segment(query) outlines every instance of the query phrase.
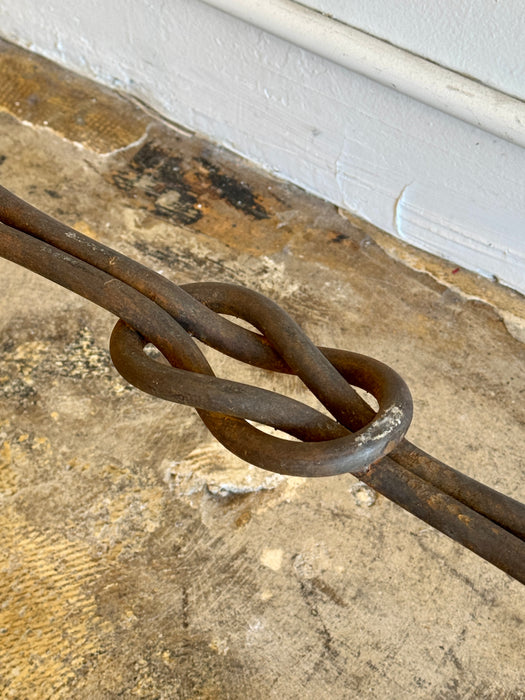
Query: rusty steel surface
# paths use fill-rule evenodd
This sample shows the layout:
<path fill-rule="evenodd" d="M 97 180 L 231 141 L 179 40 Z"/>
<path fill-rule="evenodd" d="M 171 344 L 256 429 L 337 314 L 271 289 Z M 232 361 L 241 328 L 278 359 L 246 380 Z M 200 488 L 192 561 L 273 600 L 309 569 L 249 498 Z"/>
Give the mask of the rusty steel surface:
<path fill-rule="evenodd" d="M 405 382 L 391 368 L 371 358 L 346 351 L 315 346 L 284 310 L 261 294 L 239 286 L 222 283 L 199 283 L 177 286 L 155 272 L 42 213 L 5 189 L 0 187 L 0 255 L 47 278 L 105 308 L 119 318 L 111 336 L 110 350 L 114 365 L 126 380 L 147 393 L 167 400 L 194 406 L 210 431 L 227 448 L 246 461 L 270 471 L 297 476 L 318 477 L 349 472 L 407 510 L 525 584 L 525 506 L 439 462 L 403 438 L 412 418 L 412 400 Z M 242 362 L 268 370 L 297 375 L 334 418 L 301 403 L 273 392 L 216 377 L 194 338 Z M 375 412 L 352 387 L 360 387 L 375 397 L 379 407 Z M 295 440 L 284 439 L 258 429 L 252 421 L 290 434 Z M 156 347 L 165 360 L 154 359 L 143 350 L 148 343 Z M 241 327 L 224 316 L 233 316 L 249 323 L 257 332 Z"/>

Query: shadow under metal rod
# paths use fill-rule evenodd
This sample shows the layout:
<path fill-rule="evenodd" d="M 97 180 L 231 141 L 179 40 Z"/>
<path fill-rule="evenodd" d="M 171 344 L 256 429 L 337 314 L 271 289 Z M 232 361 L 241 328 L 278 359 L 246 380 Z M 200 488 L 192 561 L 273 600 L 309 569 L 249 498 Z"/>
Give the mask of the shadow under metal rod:
<path fill-rule="evenodd" d="M 228 284 L 202 283 L 178 286 L 144 266 L 62 224 L 0 187 L 0 255 L 64 286 L 112 312 L 120 319 L 111 336 L 111 355 L 117 369 L 130 383 L 158 397 L 194 406 L 209 429 L 227 448 L 253 464 L 281 473 L 315 477 L 350 472 L 382 494 L 525 584 L 525 506 L 441 463 L 404 439 L 412 415 L 411 397 L 403 380 L 391 369 L 371 358 L 340 350 L 316 347 L 280 307 L 256 292 Z M 241 361 L 269 370 L 297 374 L 327 408 L 335 420 L 303 404 L 275 393 L 217 378 L 190 335 Z M 247 420 L 257 421 L 278 428 L 304 441 L 299 443 L 272 437 L 256 429 Z M 352 384 L 365 388 L 377 397 L 380 407 L 377 414 L 353 391 Z M 172 366 L 162 364 L 142 352 L 147 341 L 157 346 Z M 248 331 L 219 314 L 234 315 L 250 322 L 260 333 Z"/>

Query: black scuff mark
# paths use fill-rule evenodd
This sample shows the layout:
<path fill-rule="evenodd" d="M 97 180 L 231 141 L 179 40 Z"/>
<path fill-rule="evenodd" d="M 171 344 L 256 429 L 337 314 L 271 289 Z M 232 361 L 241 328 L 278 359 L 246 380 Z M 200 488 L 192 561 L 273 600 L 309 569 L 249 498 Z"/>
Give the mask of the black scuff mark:
<path fill-rule="evenodd" d="M 225 261 L 212 259 L 208 256 L 202 256 L 187 248 L 176 250 L 168 246 L 162 247 L 156 247 L 142 241 L 138 240 L 133 242 L 133 247 L 139 252 L 151 260 L 159 262 L 169 270 L 176 270 L 179 274 L 183 273 L 195 275 L 197 271 L 205 278 L 211 278 L 221 281 L 228 281 L 236 278 L 236 274 L 235 269 L 225 263 Z"/>
<path fill-rule="evenodd" d="M 202 216 L 198 203 L 198 198 L 192 190 L 190 185 L 186 182 L 182 158 L 172 155 L 153 142 L 147 142 L 136 152 L 131 161 L 122 168 L 112 174 L 113 183 L 122 191 L 138 200 L 139 207 L 141 199 L 145 200 L 143 207 L 149 210 L 155 215 L 180 225 L 190 225 L 196 223 Z"/>
<path fill-rule="evenodd" d="M 233 207 L 247 215 L 259 220 L 268 219 L 269 215 L 263 206 L 258 202 L 256 197 L 246 183 L 224 173 L 220 169 L 205 158 L 200 158 L 199 163 L 205 168 L 208 179 L 218 196 L 226 201 Z"/>

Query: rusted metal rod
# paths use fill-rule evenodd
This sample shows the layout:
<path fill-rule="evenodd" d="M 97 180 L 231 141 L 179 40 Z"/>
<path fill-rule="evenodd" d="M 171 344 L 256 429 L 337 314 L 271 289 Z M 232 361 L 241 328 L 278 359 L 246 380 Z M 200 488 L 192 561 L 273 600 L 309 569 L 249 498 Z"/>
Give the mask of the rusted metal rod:
<path fill-rule="evenodd" d="M 118 318 L 109 346 L 116 369 L 131 383 L 154 396 L 194 406 L 209 429 L 221 443 L 244 460 L 273 472 L 310 477 L 349 473 L 525 584 L 525 506 L 439 462 L 404 439 L 412 417 L 412 400 L 406 384 L 396 372 L 376 360 L 347 351 L 316 347 L 282 308 L 258 293 L 232 284 L 200 283 L 178 286 L 144 266 L 62 224 L 0 186 L 0 255 L 49 279 L 107 309 Z M 332 418 L 302 403 L 273 392 L 216 377 L 193 337 L 232 357 L 260 368 L 297 375 L 331 414 Z M 259 431 L 249 420 L 271 426 L 300 439 L 294 442 Z M 362 387 L 377 399 L 379 408 L 376 413 L 357 393 L 352 386 Z M 142 350 L 147 343 L 155 345 L 170 364 L 152 358 Z M 249 322 L 257 331 L 249 331 L 224 317 L 234 316 Z"/>

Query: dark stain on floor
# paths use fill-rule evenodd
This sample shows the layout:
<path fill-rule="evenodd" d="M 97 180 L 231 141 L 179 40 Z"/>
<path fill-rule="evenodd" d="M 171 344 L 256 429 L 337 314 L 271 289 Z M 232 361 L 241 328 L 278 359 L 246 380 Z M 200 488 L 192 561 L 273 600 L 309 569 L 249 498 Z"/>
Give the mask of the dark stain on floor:
<path fill-rule="evenodd" d="M 207 256 L 202 256 L 193 251 L 189 253 L 188 249 L 178 250 L 168 246 L 157 247 L 153 247 L 149 244 L 141 241 L 133 241 L 133 247 L 150 260 L 154 260 L 166 265 L 167 269 L 171 270 L 173 274 L 182 272 L 189 273 L 193 273 L 198 270 L 204 279 L 212 279 L 230 281 L 236 278 L 235 271 L 231 268 L 222 260 L 214 260 Z"/>
<path fill-rule="evenodd" d="M 203 203 L 210 199 L 219 199 L 256 221 L 270 218 L 269 214 L 246 182 L 224 172 L 220 167 L 201 155 L 188 159 L 172 155 L 169 149 L 152 139 L 137 150 L 131 160 L 119 165 L 109 176 L 118 189 L 134 199 L 133 203 L 159 217 L 176 224 L 186 226 L 194 224 L 201 219 L 205 210 Z"/>
<path fill-rule="evenodd" d="M 228 202 L 231 206 L 256 219 L 266 219 L 270 217 L 264 207 L 258 202 L 256 197 L 246 183 L 228 175 L 223 172 L 216 166 L 204 158 L 200 158 L 199 162 L 205 169 L 210 183 L 218 196 Z"/>
<path fill-rule="evenodd" d="M 3 330 L 4 337 L 0 345 L 0 398 L 10 400 L 13 406 L 23 410 L 39 402 L 39 389 L 45 382 L 47 377 L 63 377 L 70 381 L 88 381 L 98 377 L 109 377 L 114 376 L 108 349 L 99 346 L 92 330 L 81 322 L 74 324 L 67 319 L 58 319 L 57 327 L 48 326 L 43 334 L 37 339 L 20 333 L 17 328 L 9 327 Z M 61 320 L 63 328 L 59 328 Z"/>
<path fill-rule="evenodd" d="M 112 174 L 112 179 L 115 185 L 122 191 L 136 198 L 146 200 L 142 205 L 156 215 L 173 223 L 184 225 L 189 225 L 196 222 L 203 216 L 198 206 L 198 199 L 185 178 L 182 158 L 173 156 L 161 147 L 152 142 L 147 142 L 136 152 L 131 161 Z"/>

